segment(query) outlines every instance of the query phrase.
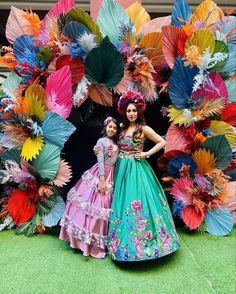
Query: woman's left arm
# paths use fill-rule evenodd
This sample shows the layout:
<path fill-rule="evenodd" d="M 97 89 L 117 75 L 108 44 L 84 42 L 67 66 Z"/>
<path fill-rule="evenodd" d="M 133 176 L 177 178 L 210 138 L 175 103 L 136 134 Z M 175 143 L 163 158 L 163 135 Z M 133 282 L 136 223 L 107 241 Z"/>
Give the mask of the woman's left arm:
<path fill-rule="evenodd" d="M 143 126 L 142 129 L 144 136 L 149 139 L 155 143 L 155 146 L 148 151 L 146 152 L 141 152 L 135 155 L 136 159 L 142 159 L 147 158 L 154 154 L 164 147 L 166 145 L 166 141 L 151 128 L 147 126 Z"/>

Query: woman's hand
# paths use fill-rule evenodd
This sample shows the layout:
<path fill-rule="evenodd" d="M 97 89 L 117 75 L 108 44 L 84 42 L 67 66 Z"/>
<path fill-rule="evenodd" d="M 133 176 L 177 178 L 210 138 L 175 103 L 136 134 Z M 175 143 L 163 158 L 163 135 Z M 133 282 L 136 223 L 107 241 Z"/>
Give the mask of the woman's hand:
<path fill-rule="evenodd" d="M 137 153 L 135 156 L 135 157 L 137 160 L 141 160 L 147 158 L 148 157 L 148 153 L 146 152 L 139 152 L 141 153 Z"/>
<path fill-rule="evenodd" d="M 96 144 L 93 149 L 95 156 L 97 156 L 101 150 L 100 149 Z"/>
<path fill-rule="evenodd" d="M 103 195 L 105 195 L 107 191 L 107 187 L 106 182 L 104 177 L 103 177 L 99 179 L 98 186 L 98 192 Z"/>

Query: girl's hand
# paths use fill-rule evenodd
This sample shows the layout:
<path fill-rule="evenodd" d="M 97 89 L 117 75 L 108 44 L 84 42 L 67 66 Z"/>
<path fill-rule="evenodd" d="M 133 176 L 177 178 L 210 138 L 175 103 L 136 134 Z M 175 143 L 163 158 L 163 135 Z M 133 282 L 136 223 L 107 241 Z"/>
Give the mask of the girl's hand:
<path fill-rule="evenodd" d="M 95 156 L 97 156 L 101 150 L 100 149 L 96 144 L 93 149 Z"/>
<path fill-rule="evenodd" d="M 103 195 L 105 195 L 107 191 L 107 187 L 105 179 L 100 179 L 98 185 L 98 192 Z"/>
<path fill-rule="evenodd" d="M 148 157 L 147 154 L 148 156 L 147 152 L 139 152 L 141 153 L 137 153 L 135 156 L 135 157 L 137 160 L 141 160 L 147 158 Z"/>

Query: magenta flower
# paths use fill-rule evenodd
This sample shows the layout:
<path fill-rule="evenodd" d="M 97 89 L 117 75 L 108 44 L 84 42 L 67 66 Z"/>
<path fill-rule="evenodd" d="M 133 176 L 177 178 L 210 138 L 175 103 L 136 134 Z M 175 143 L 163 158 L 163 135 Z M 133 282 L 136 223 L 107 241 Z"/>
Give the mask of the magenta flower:
<path fill-rule="evenodd" d="M 145 239 L 149 240 L 148 241 L 152 240 L 153 236 L 152 232 L 151 231 L 148 231 L 144 232 L 144 235 Z"/>
<path fill-rule="evenodd" d="M 142 210 L 142 205 L 141 201 L 137 200 L 133 200 L 135 201 L 131 202 L 131 206 L 132 210 L 136 213 Z"/>

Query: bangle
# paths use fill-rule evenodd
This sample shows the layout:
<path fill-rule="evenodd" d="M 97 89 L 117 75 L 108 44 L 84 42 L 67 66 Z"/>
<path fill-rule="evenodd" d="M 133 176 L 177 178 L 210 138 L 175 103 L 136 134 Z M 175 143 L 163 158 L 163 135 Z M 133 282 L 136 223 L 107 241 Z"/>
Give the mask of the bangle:
<path fill-rule="evenodd" d="M 150 156 L 151 155 L 146 155 L 145 158 L 149 158 Z"/>

